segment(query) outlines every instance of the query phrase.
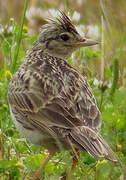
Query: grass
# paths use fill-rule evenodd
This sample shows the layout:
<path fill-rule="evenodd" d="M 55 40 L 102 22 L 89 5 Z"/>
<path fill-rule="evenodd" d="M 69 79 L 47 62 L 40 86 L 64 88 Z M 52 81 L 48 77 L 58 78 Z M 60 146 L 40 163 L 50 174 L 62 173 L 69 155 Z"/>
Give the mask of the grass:
<path fill-rule="evenodd" d="M 78 69 L 82 74 L 86 74 L 89 82 L 93 90 L 102 114 L 103 123 L 101 133 L 119 157 L 123 166 L 123 169 L 117 165 L 106 160 L 97 160 L 93 158 L 85 152 L 81 152 L 81 157 L 77 166 L 71 179 L 88 180 L 120 180 L 121 176 L 125 176 L 126 163 L 126 114 L 125 107 L 126 103 L 125 98 L 125 87 L 123 82 L 126 80 L 126 76 L 121 76 L 122 64 L 121 55 L 116 54 L 111 60 L 108 66 L 104 67 L 104 80 L 100 81 L 97 71 L 98 71 L 96 64 L 99 59 L 105 58 L 105 54 L 100 49 L 95 52 L 88 48 L 85 48 L 75 52 L 74 57 L 68 60 L 70 64 Z M 48 151 L 40 147 L 36 146 L 28 142 L 23 138 L 19 134 L 15 128 L 10 115 L 7 96 L 8 86 L 11 79 L 25 57 L 26 51 L 31 45 L 36 37 L 29 37 L 26 26 L 24 26 L 25 16 L 28 4 L 28 0 L 26 0 L 22 17 L 21 25 L 17 24 L 14 20 L 11 20 L 10 25 L 0 34 L 2 55 L 4 62 L 1 66 L 0 71 L 0 180 L 18 180 L 23 179 L 28 180 L 40 166 L 42 162 L 47 155 Z M 44 171 L 43 178 L 47 180 L 58 180 L 61 175 L 65 172 L 69 172 L 72 162 L 71 152 L 66 151 L 58 153 L 48 164 Z M 90 74 L 87 67 L 94 63 L 93 69 Z M 107 43 L 108 41 L 105 34 L 104 36 Z M 120 49 L 124 49 L 122 43 Z M 97 77 L 97 83 L 93 80 Z M 110 49 L 109 45 L 105 48 Z M 118 37 L 114 36 L 115 40 Z M 77 61 L 74 59 L 80 59 Z M 114 31 L 112 26 L 112 30 Z M 92 62 L 93 58 L 94 62 Z"/>
<path fill-rule="evenodd" d="M 18 59 L 19 52 L 20 48 L 20 44 L 22 39 L 23 28 L 25 20 L 26 11 L 28 6 L 29 0 L 26 0 L 24 6 L 23 14 L 22 17 L 21 22 L 21 26 L 19 27 L 19 31 L 17 35 L 17 41 L 15 38 L 16 44 L 16 48 L 15 48 L 13 60 L 12 65 L 11 71 L 13 74 L 16 70 L 16 67 Z"/>

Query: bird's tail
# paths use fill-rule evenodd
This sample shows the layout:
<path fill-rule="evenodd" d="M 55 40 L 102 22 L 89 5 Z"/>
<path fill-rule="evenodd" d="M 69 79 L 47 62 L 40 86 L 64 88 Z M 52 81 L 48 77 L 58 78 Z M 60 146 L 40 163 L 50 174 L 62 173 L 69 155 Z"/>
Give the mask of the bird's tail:
<path fill-rule="evenodd" d="M 97 158 L 104 158 L 114 162 L 120 164 L 120 160 L 119 159 L 116 155 L 107 144 L 102 137 L 102 136 L 97 133 L 91 129 L 86 127 L 84 127 L 80 130 L 81 129 L 75 129 L 70 133 L 70 137 L 69 137 L 72 143 L 76 145 L 74 146 L 80 149 L 86 151 L 94 157 Z"/>

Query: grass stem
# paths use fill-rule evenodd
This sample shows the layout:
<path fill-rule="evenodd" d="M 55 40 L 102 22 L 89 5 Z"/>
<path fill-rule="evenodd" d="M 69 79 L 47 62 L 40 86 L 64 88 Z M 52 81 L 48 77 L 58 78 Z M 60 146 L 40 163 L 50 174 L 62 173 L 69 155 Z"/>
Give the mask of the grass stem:
<path fill-rule="evenodd" d="M 118 84 L 119 74 L 119 66 L 118 59 L 115 59 L 113 66 L 113 79 L 111 88 L 110 92 L 110 96 L 111 100 L 113 100 L 114 94 Z"/>
<path fill-rule="evenodd" d="M 14 56 L 12 63 L 11 71 L 13 74 L 16 70 L 16 69 L 18 58 L 20 47 L 20 45 L 22 37 L 23 27 L 25 20 L 26 11 L 28 6 L 29 0 L 25 0 L 24 9 L 23 8 L 23 13 L 21 21 L 21 24 L 18 35 L 17 36 L 17 43 L 15 51 Z"/>

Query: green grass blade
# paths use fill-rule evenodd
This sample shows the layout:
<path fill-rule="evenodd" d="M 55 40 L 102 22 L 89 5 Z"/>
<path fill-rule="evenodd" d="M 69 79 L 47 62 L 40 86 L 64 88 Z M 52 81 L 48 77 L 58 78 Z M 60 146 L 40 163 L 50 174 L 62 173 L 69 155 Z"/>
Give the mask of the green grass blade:
<path fill-rule="evenodd" d="M 25 0 L 24 9 L 23 8 L 23 13 L 21 21 L 21 24 L 17 38 L 17 45 L 15 50 L 14 57 L 12 64 L 11 71 L 13 74 L 16 70 L 16 67 L 18 59 L 19 52 L 20 48 L 20 45 L 22 37 L 23 25 L 24 25 L 26 12 L 28 6 L 29 0 Z"/>

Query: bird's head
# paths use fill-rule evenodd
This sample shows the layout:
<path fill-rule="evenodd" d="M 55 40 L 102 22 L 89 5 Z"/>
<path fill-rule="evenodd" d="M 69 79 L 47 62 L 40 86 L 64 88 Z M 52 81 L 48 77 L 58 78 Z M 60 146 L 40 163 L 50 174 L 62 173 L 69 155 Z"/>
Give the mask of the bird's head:
<path fill-rule="evenodd" d="M 81 37 L 79 33 L 77 31 L 75 27 L 72 23 L 68 16 L 63 12 L 60 12 L 60 17 L 55 20 L 50 20 L 49 19 L 48 24 L 44 25 L 43 26 L 40 34 L 38 40 L 39 43 L 42 47 L 44 52 L 48 53 L 48 54 L 62 59 L 66 59 L 70 57 L 73 52 L 74 51 L 78 48 L 95 45 L 97 42 L 84 38 L 86 37 Z"/>

